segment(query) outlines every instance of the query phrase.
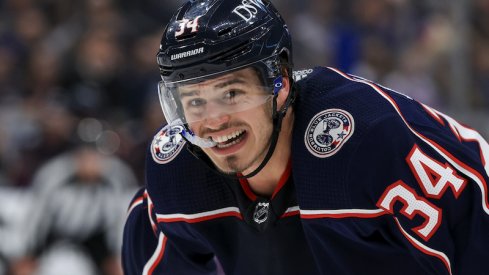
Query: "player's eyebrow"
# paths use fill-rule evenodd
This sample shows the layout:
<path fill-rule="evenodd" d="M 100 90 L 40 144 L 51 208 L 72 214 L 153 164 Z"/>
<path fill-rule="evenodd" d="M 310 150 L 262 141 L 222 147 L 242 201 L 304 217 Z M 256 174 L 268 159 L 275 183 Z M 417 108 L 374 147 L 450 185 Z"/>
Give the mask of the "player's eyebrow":
<path fill-rule="evenodd" d="M 187 97 L 195 96 L 200 94 L 200 91 L 198 90 L 192 90 L 185 92 L 181 92 L 180 94 L 180 98 Z"/>
<path fill-rule="evenodd" d="M 221 89 L 234 84 L 244 84 L 247 82 L 240 78 L 235 78 L 224 82 L 214 85 L 214 88 L 219 89 Z M 180 93 L 180 98 L 186 97 L 195 96 L 200 94 L 200 91 L 196 89 L 197 90 L 192 90 Z"/>
<path fill-rule="evenodd" d="M 235 78 L 230 80 L 229 80 L 225 82 L 216 84 L 214 87 L 217 88 L 223 88 L 230 85 L 235 84 L 244 84 L 246 83 L 243 79 L 239 78 Z"/>

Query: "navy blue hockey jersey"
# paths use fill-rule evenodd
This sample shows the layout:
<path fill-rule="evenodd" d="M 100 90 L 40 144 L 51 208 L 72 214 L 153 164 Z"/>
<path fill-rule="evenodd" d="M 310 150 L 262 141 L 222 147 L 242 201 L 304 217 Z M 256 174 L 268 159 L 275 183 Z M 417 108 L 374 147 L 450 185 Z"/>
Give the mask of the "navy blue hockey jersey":
<path fill-rule="evenodd" d="M 291 160 L 272 198 L 262 198 L 253 193 L 245 180 L 231 180 L 216 174 L 185 150 L 185 142 L 180 136 L 161 131 L 156 135 L 149 149 L 147 165 L 147 186 L 136 195 L 129 211 L 124 235 L 123 262 L 125 274 L 216 274 L 220 268 L 228 274 L 489 274 L 486 262 L 489 257 L 489 203 L 488 199 L 489 145 L 476 131 L 431 108 L 402 95 L 360 78 L 329 68 L 316 68 L 298 74 L 298 97 L 294 106 L 295 117 Z"/>

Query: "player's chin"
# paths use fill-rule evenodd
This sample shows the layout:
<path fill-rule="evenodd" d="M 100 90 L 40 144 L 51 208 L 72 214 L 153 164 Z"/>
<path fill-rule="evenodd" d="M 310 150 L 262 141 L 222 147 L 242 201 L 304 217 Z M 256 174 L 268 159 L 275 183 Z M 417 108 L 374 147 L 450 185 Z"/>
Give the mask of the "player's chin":
<path fill-rule="evenodd" d="M 228 166 L 220 164 L 216 164 L 214 161 L 214 164 L 217 169 L 221 173 L 231 175 L 236 175 L 241 172 L 232 168 Z"/>
<path fill-rule="evenodd" d="M 231 174 L 235 175 L 239 173 L 242 174 L 245 169 L 246 171 L 247 167 L 241 163 L 241 159 L 235 156 L 231 156 L 233 157 L 227 157 L 217 162 L 218 163 L 214 162 L 216 166 L 222 173 Z"/>
<path fill-rule="evenodd" d="M 235 176 L 239 174 L 240 174 L 240 172 L 232 170 L 233 169 L 226 168 L 222 168 L 218 167 L 217 169 L 221 172 L 219 173 L 226 174 L 231 176 Z"/>

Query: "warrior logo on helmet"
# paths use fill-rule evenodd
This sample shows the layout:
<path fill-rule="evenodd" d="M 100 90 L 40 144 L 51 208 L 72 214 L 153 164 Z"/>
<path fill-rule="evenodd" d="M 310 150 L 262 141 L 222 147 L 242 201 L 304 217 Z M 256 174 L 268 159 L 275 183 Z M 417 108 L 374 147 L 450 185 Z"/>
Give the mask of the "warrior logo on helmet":
<path fill-rule="evenodd" d="M 306 131 L 304 139 L 307 149 L 315 156 L 321 158 L 329 157 L 337 153 L 340 149 L 352 135 L 354 131 L 354 121 L 351 114 L 341 109 L 328 109 L 317 114 L 310 122 Z"/>
<path fill-rule="evenodd" d="M 151 150 L 152 156 L 154 161 L 160 164 L 165 164 L 169 162 L 175 158 L 184 146 L 185 141 L 179 133 L 183 130 L 183 126 L 175 126 L 168 129 L 164 128 L 157 133 L 154 138 L 151 145 Z"/>

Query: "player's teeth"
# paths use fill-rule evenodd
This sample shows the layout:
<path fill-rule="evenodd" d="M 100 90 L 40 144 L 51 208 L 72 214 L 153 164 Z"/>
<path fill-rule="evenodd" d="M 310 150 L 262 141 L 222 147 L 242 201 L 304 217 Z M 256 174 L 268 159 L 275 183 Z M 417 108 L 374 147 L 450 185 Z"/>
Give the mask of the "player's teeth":
<path fill-rule="evenodd" d="M 226 148 L 236 144 L 238 143 L 238 141 L 234 141 L 228 144 L 218 144 L 217 147 L 223 149 L 221 148 Z"/>
<path fill-rule="evenodd" d="M 245 131 L 243 130 L 239 130 L 225 136 L 218 136 L 214 138 L 218 143 L 222 143 L 234 138 L 240 135 Z"/>

